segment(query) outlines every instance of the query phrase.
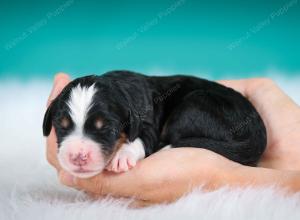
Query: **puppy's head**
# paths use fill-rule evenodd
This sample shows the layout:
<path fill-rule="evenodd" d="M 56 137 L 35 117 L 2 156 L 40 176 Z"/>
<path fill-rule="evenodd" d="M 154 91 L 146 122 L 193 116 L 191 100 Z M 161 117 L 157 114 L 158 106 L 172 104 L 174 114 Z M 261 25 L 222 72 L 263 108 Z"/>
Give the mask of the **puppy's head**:
<path fill-rule="evenodd" d="M 101 172 L 110 161 L 116 151 L 128 138 L 130 141 L 136 138 L 138 130 L 138 121 L 131 112 L 130 107 L 125 99 L 121 97 L 117 89 L 111 82 L 96 76 L 90 76 L 77 79 L 70 83 L 52 103 L 47 110 L 44 117 L 43 128 L 44 137 L 50 134 L 52 124 L 55 129 L 57 137 L 58 149 L 58 157 L 61 167 L 77 177 L 86 178 L 93 176 Z"/>

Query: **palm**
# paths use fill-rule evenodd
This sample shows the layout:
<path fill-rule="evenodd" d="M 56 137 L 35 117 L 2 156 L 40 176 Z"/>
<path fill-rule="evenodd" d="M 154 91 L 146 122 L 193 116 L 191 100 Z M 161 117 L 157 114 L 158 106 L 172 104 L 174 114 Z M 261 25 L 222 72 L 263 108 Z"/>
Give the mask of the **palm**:
<path fill-rule="evenodd" d="M 267 149 L 263 156 L 259 165 L 264 167 L 277 169 L 300 170 L 300 162 L 299 158 L 300 152 L 300 138 L 298 137 L 300 133 L 300 108 L 285 94 L 280 89 L 276 84 L 269 80 L 262 80 L 255 79 L 251 80 L 231 81 L 223 81 L 224 84 L 237 90 L 244 94 L 254 105 L 263 119 L 266 126 L 268 139 Z"/>
<path fill-rule="evenodd" d="M 300 150 L 300 140 L 299 136 L 300 132 L 300 108 L 294 106 L 294 108 L 288 108 L 284 106 L 278 101 L 278 106 L 273 106 L 269 108 L 266 108 L 266 112 L 262 112 L 262 116 L 266 124 L 267 131 L 268 135 L 268 144 L 266 152 L 265 152 L 261 161 L 261 166 L 272 168 L 283 169 L 296 170 L 300 170 L 300 164 L 299 160 Z M 284 105 L 289 103 L 285 103 Z"/>

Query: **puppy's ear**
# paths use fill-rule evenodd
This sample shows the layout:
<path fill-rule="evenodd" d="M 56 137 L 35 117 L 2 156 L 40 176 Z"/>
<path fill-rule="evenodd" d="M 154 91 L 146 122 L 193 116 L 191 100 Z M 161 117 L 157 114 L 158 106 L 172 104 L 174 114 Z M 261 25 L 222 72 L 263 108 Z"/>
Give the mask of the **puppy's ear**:
<path fill-rule="evenodd" d="M 138 137 L 140 128 L 140 119 L 139 115 L 135 112 L 131 110 L 129 112 L 129 123 L 130 121 L 128 128 L 128 138 L 130 142 L 132 142 Z"/>
<path fill-rule="evenodd" d="M 45 136 L 49 136 L 52 126 L 52 116 L 53 108 L 53 104 L 52 102 L 46 111 L 44 116 L 43 125 L 43 135 Z"/>

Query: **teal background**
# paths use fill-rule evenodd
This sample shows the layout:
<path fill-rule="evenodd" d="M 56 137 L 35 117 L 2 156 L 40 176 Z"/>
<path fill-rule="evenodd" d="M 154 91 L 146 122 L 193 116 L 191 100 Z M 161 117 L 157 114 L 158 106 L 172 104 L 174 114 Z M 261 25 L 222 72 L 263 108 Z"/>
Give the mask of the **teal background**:
<path fill-rule="evenodd" d="M 296 75 L 300 68 L 300 4 L 297 0 L 291 1 L 257 1 L 215 1 L 177 0 L 143 1 L 139 0 L 117 1 L 105 1 L 63 0 L 40 1 L 30 0 L 26 1 L 16 0 L 4 1 L 0 0 L 0 79 L 50 79 L 55 72 L 64 71 L 70 73 L 75 77 L 83 74 L 98 73 L 114 69 L 127 69 L 149 73 L 157 72 L 178 73 L 204 73 L 212 78 L 219 78 L 229 75 L 238 77 L 261 76 L 266 70 L 273 69 L 281 70 L 287 74 Z M 271 19 L 272 13 L 292 2 L 287 11 Z M 229 48 L 234 42 L 239 45 L 232 49 Z"/>

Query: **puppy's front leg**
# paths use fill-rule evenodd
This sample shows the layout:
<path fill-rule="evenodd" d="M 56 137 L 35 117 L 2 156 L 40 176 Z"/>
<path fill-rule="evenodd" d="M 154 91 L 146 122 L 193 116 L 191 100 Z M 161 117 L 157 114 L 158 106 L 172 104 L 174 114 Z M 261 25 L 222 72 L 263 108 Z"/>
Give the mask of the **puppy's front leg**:
<path fill-rule="evenodd" d="M 122 145 L 106 168 L 107 170 L 115 172 L 124 172 L 135 166 L 138 160 L 145 158 L 145 152 L 144 145 L 141 139 L 140 138 L 136 138 L 133 142 L 125 143 Z"/>

